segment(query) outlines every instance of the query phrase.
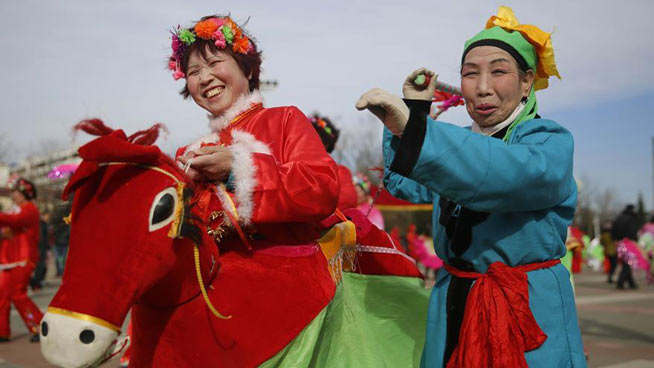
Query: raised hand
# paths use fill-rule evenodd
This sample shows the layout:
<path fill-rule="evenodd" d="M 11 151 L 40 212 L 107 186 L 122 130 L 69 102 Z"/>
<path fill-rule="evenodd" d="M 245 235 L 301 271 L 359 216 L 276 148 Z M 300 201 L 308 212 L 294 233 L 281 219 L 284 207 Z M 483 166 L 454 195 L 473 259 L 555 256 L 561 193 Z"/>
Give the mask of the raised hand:
<path fill-rule="evenodd" d="M 406 79 L 403 85 L 403 94 L 405 99 L 422 100 L 426 100 L 431 101 L 434 95 L 436 83 L 438 75 L 428 69 L 423 67 L 412 72 Z M 424 78 L 425 83 L 417 84 L 417 79 L 419 83 Z M 418 77 L 424 75 L 422 79 Z"/>
<path fill-rule="evenodd" d="M 359 110 L 368 109 L 383 122 L 383 123 L 394 135 L 401 136 L 408 120 L 409 114 L 409 109 L 399 96 L 394 95 L 385 90 L 379 88 L 375 88 L 365 93 L 360 97 L 355 106 Z"/>

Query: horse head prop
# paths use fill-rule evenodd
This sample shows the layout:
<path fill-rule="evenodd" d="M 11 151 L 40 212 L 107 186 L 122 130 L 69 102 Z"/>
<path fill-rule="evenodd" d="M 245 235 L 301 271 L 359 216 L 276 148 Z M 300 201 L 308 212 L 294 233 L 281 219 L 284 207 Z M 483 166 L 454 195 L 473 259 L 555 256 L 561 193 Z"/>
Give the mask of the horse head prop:
<path fill-rule="evenodd" d="M 217 248 L 201 244 L 212 244 L 200 230 L 201 220 L 194 213 L 192 202 L 193 186 L 174 162 L 153 145 L 163 127 L 158 124 L 147 130 L 138 132 L 128 137 L 122 130 L 112 130 L 97 119 L 81 121 L 75 128 L 100 137 L 78 149 L 83 161 L 69 182 L 63 194 L 64 198 L 75 192 L 70 221 L 71 230 L 68 259 L 61 286 L 51 303 L 41 323 L 41 347 L 43 355 L 53 364 L 68 367 L 85 367 L 99 364 L 119 352 L 124 344 L 119 338 L 121 327 L 131 307 L 136 303 L 163 308 L 182 304 L 200 294 L 197 281 L 206 296 L 202 280 L 210 280 L 216 273 Z"/>

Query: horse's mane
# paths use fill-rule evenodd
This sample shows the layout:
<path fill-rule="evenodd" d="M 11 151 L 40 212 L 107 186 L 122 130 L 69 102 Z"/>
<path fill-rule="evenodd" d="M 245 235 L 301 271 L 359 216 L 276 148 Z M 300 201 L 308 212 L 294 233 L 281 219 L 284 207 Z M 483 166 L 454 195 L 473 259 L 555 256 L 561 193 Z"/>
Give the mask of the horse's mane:
<path fill-rule="evenodd" d="M 127 138 L 130 143 L 142 145 L 152 145 L 158 138 L 161 131 L 167 134 L 169 133 L 165 125 L 161 123 L 157 123 L 145 130 L 138 131 Z M 74 133 L 75 133 L 81 130 L 91 135 L 98 136 L 103 136 L 111 134 L 114 130 L 104 124 L 103 120 L 96 118 L 82 120 L 72 128 Z"/>
<path fill-rule="evenodd" d="M 127 142 L 138 145 L 149 146 L 153 145 L 162 133 L 166 134 L 170 133 L 163 123 L 156 123 L 148 129 L 138 131 L 127 137 Z M 105 136 L 114 132 L 115 130 L 105 124 L 101 119 L 95 118 L 80 120 L 72 129 L 74 134 L 81 131 L 94 136 Z M 181 174 L 187 184 L 190 184 L 185 174 L 178 166 L 175 161 L 168 156 L 162 153 L 160 159 L 178 173 Z"/>

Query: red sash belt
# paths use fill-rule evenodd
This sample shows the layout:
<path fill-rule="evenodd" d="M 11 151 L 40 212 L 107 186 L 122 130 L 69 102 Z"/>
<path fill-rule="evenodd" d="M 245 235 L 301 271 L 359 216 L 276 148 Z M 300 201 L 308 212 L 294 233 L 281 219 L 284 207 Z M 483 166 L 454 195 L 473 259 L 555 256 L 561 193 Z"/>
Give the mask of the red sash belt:
<path fill-rule="evenodd" d="M 476 279 L 467 299 L 464 315 L 457 346 L 447 364 L 447 368 L 472 367 L 528 367 L 524 358 L 524 353 L 538 348 L 546 341 L 547 335 L 540 329 L 529 307 L 527 272 L 551 267 L 561 262 L 557 259 L 538 263 L 510 267 L 500 262 L 493 263 L 484 274 L 462 271 L 446 264 L 444 266 L 449 273 L 458 277 Z"/>

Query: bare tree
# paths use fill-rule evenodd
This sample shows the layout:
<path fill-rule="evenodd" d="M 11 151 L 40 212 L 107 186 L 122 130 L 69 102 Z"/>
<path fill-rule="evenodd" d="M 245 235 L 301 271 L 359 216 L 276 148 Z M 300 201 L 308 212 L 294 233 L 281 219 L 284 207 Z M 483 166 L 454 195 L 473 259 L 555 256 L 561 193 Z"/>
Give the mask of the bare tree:
<path fill-rule="evenodd" d="M 42 156 L 51 154 L 54 152 L 66 149 L 71 145 L 59 139 L 50 138 L 40 139 L 37 145 L 33 146 L 29 151 L 28 156 Z"/>
<path fill-rule="evenodd" d="M 11 162 L 14 158 L 12 153 L 13 151 L 13 146 L 5 133 L 0 133 L 0 163 L 7 163 Z"/>
<path fill-rule="evenodd" d="M 618 211 L 617 193 L 613 187 L 609 187 L 600 192 L 597 192 L 594 198 L 594 202 L 595 208 L 599 216 L 600 222 L 611 221 Z"/>
<path fill-rule="evenodd" d="M 380 181 L 380 175 L 370 169 L 383 167 L 382 144 L 382 128 L 378 121 L 371 114 L 360 117 L 356 125 L 347 125 L 342 128 L 339 140 L 332 155 L 337 162 L 350 168 L 354 173 L 359 172 L 368 176 L 373 184 L 377 185 Z"/>

